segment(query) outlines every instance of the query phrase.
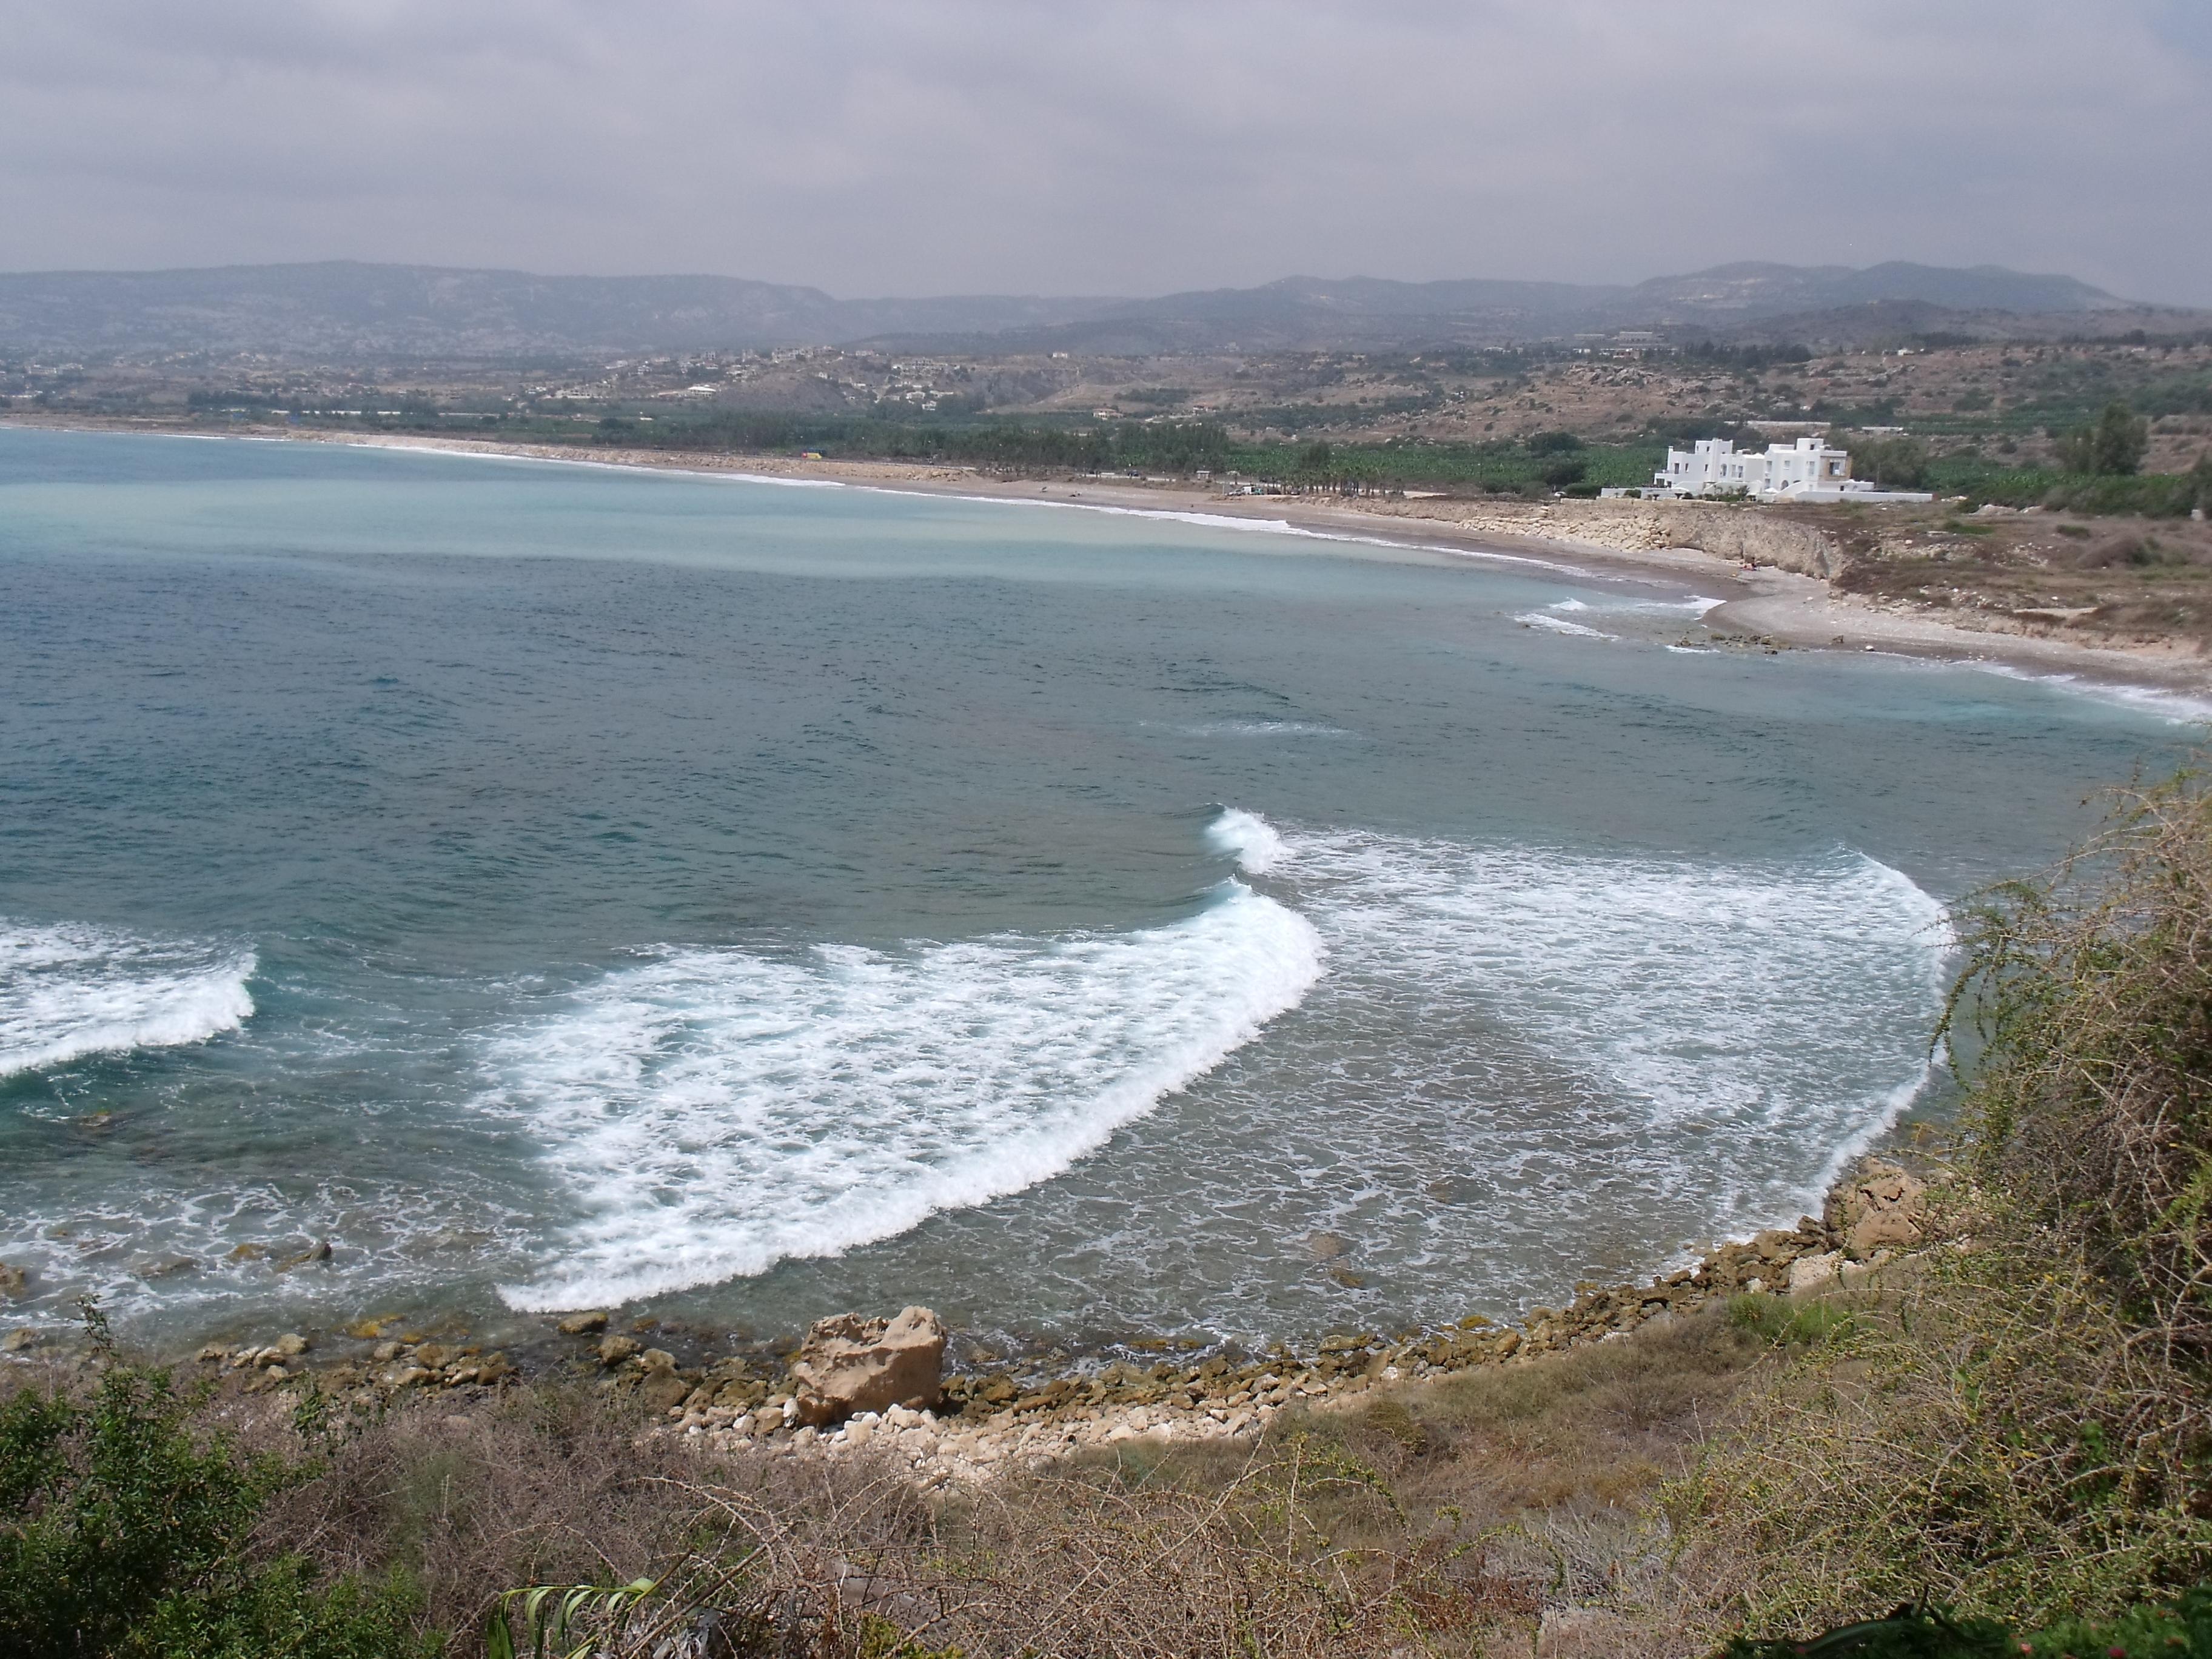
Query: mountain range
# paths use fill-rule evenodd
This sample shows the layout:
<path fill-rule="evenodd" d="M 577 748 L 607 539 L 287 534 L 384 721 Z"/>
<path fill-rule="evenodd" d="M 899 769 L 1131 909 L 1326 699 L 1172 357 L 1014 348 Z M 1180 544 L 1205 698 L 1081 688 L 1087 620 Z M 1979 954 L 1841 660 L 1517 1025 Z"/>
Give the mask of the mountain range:
<path fill-rule="evenodd" d="M 2057 317 L 2111 324 L 2118 313 L 2202 316 L 2143 307 L 2068 276 L 2024 274 L 1994 266 L 1954 269 L 1895 262 L 1863 269 L 1745 262 L 1624 287 L 1478 279 L 1423 283 L 1294 276 L 1255 288 L 1194 291 L 1149 299 L 988 295 L 841 300 L 816 289 L 716 276 L 551 276 L 514 271 L 331 262 L 153 271 L 71 271 L 0 274 L 0 352 L 40 354 L 255 353 L 324 360 L 584 356 L 880 343 L 907 349 L 1045 350 L 1121 353 L 1498 343 L 1643 327 L 1729 336 L 1787 318 L 1802 337 L 1844 337 L 1876 315 L 1911 316 L 1923 328 L 1948 320 Z"/>

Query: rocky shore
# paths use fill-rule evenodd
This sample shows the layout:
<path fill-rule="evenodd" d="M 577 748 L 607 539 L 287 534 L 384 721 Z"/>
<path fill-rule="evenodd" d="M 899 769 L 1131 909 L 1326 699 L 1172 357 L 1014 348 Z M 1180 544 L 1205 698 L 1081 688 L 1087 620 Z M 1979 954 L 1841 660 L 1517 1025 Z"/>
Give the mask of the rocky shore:
<path fill-rule="evenodd" d="M 651 1341 L 653 1322 L 625 1333 L 602 1310 L 567 1316 L 556 1328 L 568 1354 L 546 1369 L 581 1376 L 650 1414 L 649 1434 L 678 1437 L 703 1451 L 809 1458 L 866 1450 L 896 1456 L 928 1483 L 980 1480 L 1008 1466 L 1036 1464 L 1147 1437 L 1172 1441 L 1234 1440 L 1259 1434 L 1283 1410 L 1348 1405 L 1378 1389 L 1612 1340 L 1711 1302 L 1747 1293 L 1802 1295 L 1855 1283 L 1923 1243 L 1925 1186 L 1897 1164 L 1864 1159 L 1831 1192 L 1821 1217 L 1722 1246 L 1698 1262 L 1639 1285 L 1583 1285 L 1564 1308 L 1531 1308 L 1516 1329 L 1474 1315 L 1454 1326 L 1385 1335 L 1370 1330 L 1329 1335 L 1307 1355 L 1278 1346 L 1256 1358 L 1218 1352 L 1189 1360 L 1095 1356 L 1054 1370 L 1007 1364 L 942 1375 L 946 1333 L 933 1313 L 911 1308 L 890 1322 L 848 1315 L 819 1322 L 786 1364 L 769 1353 L 728 1354 L 688 1366 Z M 356 1352 L 323 1361 L 317 1340 L 295 1331 L 264 1342 L 203 1346 L 189 1368 L 245 1394 L 315 1392 L 362 1413 L 438 1396 L 460 1407 L 520 1383 L 526 1372 L 502 1352 L 393 1330 L 379 1322 L 334 1335 Z"/>

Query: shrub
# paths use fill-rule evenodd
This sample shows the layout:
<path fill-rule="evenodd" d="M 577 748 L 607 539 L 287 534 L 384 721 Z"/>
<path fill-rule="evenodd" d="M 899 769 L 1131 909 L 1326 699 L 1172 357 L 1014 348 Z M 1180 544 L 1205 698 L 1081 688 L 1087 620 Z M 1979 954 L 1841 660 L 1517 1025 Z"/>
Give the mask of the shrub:
<path fill-rule="evenodd" d="M 416 1601 L 401 1583 L 315 1584 L 298 1558 L 258 1562 L 248 1554 L 251 1534 L 264 1499 L 298 1472 L 270 1455 L 246 1456 L 220 1435 L 197 1441 L 187 1425 L 191 1402 L 177 1395 L 167 1373 L 119 1363 L 94 1312 L 90 1316 L 105 1366 L 88 1401 L 27 1387 L 0 1403 L 0 1650 L 17 1659 L 389 1659 L 434 1653 L 438 1644 L 412 1632 Z"/>
<path fill-rule="evenodd" d="M 1924 444 L 1905 435 L 1889 439 L 1857 439 L 1848 441 L 1853 471 L 1856 476 L 1888 489 L 1918 489 L 1928 484 L 1930 471 L 1930 459 Z"/>
<path fill-rule="evenodd" d="M 2129 476 L 2138 472 L 2149 448 L 2148 420 L 2131 413 L 2124 404 L 2115 402 L 2107 406 L 2096 422 L 2060 439 L 2057 448 L 2061 464 L 2068 471 L 2094 476 Z"/>
<path fill-rule="evenodd" d="M 1954 1620 L 1939 1611 L 1915 1606 L 1901 1607 L 1882 1620 L 1866 1621 L 1809 1641 L 1731 1642 L 1725 1659 L 1801 1659 L 1803 1656 L 1850 1655 L 1855 1659 L 2014 1659 L 2014 1656 L 2045 1656 L 2058 1659 L 2212 1659 L 2212 1594 L 2199 1588 L 2172 1604 L 2133 1607 L 2108 1622 L 2068 1619 L 2023 1636 L 1996 1620 Z"/>
<path fill-rule="evenodd" d="M 2212 1486 L 2203 1460 L 2212 1440 L 2212 798 L 2192 774 L 2121 794 L 2100 832 L 2045 879 L 1998 887 L 1959 916 L 1968 958 L 1944 1024 L 1962 1078 L 1960 1162 L 1975 1183 L 1942 1205 L 1939 1230 L 1972 1245 L 1927 1250 L 1880 1291 L 1837 1297 L 1856 1325 L 1782 1369 L 1770 1389 L 1667 1501 L 1689 1555 L 1738 1583 L 1734 1610 L 1755 1634 L 1834 1622 L 1931 1590 L 1966 1616 L 2033 1622 L 2067 1615 L 2108 1619 L 2141 1598 L 2200 1581 L 2212 1567 Z"/>
<path fill-rule="evenodd" d="M 2123 794 L 2101 832 L 2045 882 L 2007 884 L 1965 915 L 1970 965 L 1953 997 L 1949 1030 L 1970 1023 L 1984 1049 L 1966 1104 L 1966 1140 L 1977 1175 L 2005 1196 L 2017 1217 L 2080 1255 L 2126 1318 L 2167 1352 L 2195 1364 L 2212 1360 L 2212 802 L 2200 780 L 2186 772 L 2168 783 Z"/>

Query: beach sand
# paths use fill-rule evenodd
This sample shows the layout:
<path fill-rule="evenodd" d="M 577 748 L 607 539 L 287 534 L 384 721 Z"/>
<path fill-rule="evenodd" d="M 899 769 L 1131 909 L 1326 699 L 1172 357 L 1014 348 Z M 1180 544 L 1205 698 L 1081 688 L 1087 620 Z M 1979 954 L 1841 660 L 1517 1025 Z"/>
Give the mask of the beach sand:
<path fill-rule="evenodd" d="M 2186 696 L 2212 695 L 2212 659 L 2188 642 L 2077 643 L 2048 629 L 2006 627 L 1999 617 L 1970 627 L 1927 611 L 1838 592 L 1826 580 L 1760 563 L 1756 568 L 1692 548 L 1646 545 L 1649 526 L 1595 510 L 1627 503 L 1497 503 L 1474 500 L 1224 495 L 1205 485 L 1092 477 L 1049 481 L 1000 478 L 961 465 L 595 447 L 592 449 L 483 440 L 269 428 L 242 436 L 526 459 L 549 462 L 834 483 L 889 491 L 1272 523 L 1382 549 L 1513 560 L 1613 579 L 1664 576 L 1723 599 L 1702 621 L 1714 636 L 1795 648 L 1869 651 L 1982 665 L 2021 673 Z M 154 422 L 70 422 L 70 428 L 158 432 L 184 429 Z M 16 418 L 5 424 L 55 425 Z"/>
<path fill-rule="evenodd" d="M 1544 509 L 1503 509 L 1473 501 L 1338 501 L 1293 496 L 1227 496 L 1200 485 L 1091 478 L 1048 482 L 996 478 L 967 468 L 938 465 L 613 450 L 580 455 L 570 448 L 466 440 L 293 434 L 311 441 L 520 457 L 552 461 L 832 482 L 893 491 L 1276 523 L 1380 547 L 1514 558 L 1602 576 L 1662 576 L 1689 583 L 1724 601 L 1702 619 L 1711 633 L 1792 647 L 1878 652 L 1987 665 L 2032 674 L 2185 695 L 2212 693 L 2212 660 L 2184 643 L 2090 645 L 2044 635 L 1960 625 L 1929 612 L 1873 603 L 1837 590 L 1822 579 L 1764 566 L 1754 568 L 1692 548 L 1623 547 L 1569 534 L 1571 520 L 1542 535 Z"/>

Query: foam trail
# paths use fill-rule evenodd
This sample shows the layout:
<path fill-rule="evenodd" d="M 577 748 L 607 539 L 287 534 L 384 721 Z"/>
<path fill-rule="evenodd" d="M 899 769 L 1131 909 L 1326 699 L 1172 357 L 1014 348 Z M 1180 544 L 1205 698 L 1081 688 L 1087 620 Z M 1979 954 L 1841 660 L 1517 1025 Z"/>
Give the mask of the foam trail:
<path fill-rule="evenodd" d="M 1242 809 L 1227 808 L 1207 827 L 1207 840 L 1217 850 L 1235 857 L 1240 867 L 1249 874 L 1263 873 L 1279 863 L 1287 848 L 1282 836 L 1262 818 Z"/>
<path fill-rule="evenodd" d="M 793 963 L 733 951 L 673 950 L 614 975 L 500 1040 L 489 1060 L 499 1082 L 483 1103 L 525 1119 L 586 1212 L 535 1280 L 500 1289 L 510 1306 L 532 1310 L 597 1306 L 760 1273 L 783 1258 L 830 1255 L 908 1231 L 936 1212 L 984 1203 L 1053 1177 L 1247 1042 L 1269 1021 L 1297 1004 L 1322 972 L 1320 941 L 1310 924 L 1287 908 L 1233 882 L 1200 915 L 1165 927 L 1120 935 L 997 939 L 890 953 L 825 946 Z"/>
<path fill-rule="evenodd" d="M 1618 635 L 1540 611 L 1532 611 L 1517 616 L 1515 619 L 1524 625 L 1564 635 L 1607 641 L 1617 640 Z"/>
<path fill-rule="evenodd" d="M 95 927 L 71 924 L 39 926 L 0 921 L 0 1076 L 51 1067 L 94 1054 L 196 1043 L 240 1025 L 254 1011 L 246 984 L 255 966 L 253 955 L 199 945 L 148 940 Z"/>
<path fill-rule="evenodd" d="M 2154 713 L 2173 726 L 2212 722 L 2212 701 L 2166 689 L 2082 678 L 2067 672 L 2035 672 L 1998 662 L 1976 661 L 1965 665 L 1979 672 L 2061 690 L 2100 701 Z"/>
<path fill-rule="evenodd" d="M 1301 906 L 1314 916 L 1330 951 L 1336 984 L 1359 980 L 1413 988 L 1443 1011 L 1482 1006 L 1563 1085 L 1546 1123 L 1501 1128 L 1495 1155 L 1509 1162 L 1540 1150 L 1593 1177 L 1577 1147 L 1606 1147 L 1611 1174 L 1632 1167 L 1647 1188 L 1675 1194 L 1685 1222 L 1725 1231 L 1789 1221 L 1823 1181 L 1895 1121 L 1931 1080 L 1925 1038 L 1942 1006 L 1955 942 L 1943 907 L 1899 871 L 1854 853 L 1777 866 L 1597 856 L 1526 848 L 1482 848 L 1355 833 L 1289 838 Z"/>
<path fill-rule="evenodd" d="M 1314 722 L 1257 720 L 1209 722 L 1176 728 L 1184 735 L 1196 737 L 1348 737 L 1355 735 L 1343 728 Z"/>

